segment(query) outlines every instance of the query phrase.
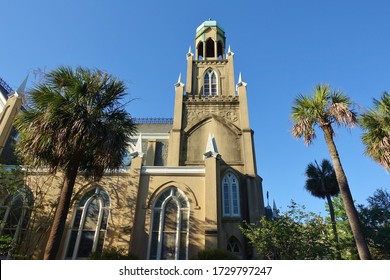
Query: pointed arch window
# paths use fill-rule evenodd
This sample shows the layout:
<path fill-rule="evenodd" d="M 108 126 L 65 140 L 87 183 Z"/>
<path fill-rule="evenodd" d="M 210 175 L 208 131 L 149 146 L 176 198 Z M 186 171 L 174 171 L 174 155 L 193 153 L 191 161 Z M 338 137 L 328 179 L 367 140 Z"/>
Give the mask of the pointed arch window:
<path fill-rule="evenodd" d="M 215 57 L 215 43 L 213 39 L 210 38 L 206 40 L 206 57 L 213 57 L 211 58 Z"/>
<path fill-rule="evenodd" d="M 239 187 L 239 183 L 238 179 L 235 174 L 231 172 L 227 172 L 223 177 L 222 182 L 222 199 L 223 217 L 240 217 L 240 202 Z"/>
<path fill-rule="evenodd" d="M 220 61 L 223 57 L 223 46 L 221 41 L 219 40 L 217 43 L 217 56 L 219 60 L 220 58 Z"/>
<path fill-rule="evenodd" d="M 207 99 L 209 97 L 213 97 L 217 96 L 218 88 L 217 77 L 216 72 L 210 69 L 206 71 L 204 77 L 204 95 Z"/>
<path fill-rule="evenodd" d="M 102 252 L 107 226 L 110 202 L 108 194 L 101 187 L 96 187 L 85 194 L 78 203 L 76 207 L 72 222 L 72 227 L 69 231 L 67 248 L 66 259 L 80 259 L 87 258 L 92 252 Z"/>
<path fill-rule="evenodd" d="M 198 46 L 197 47 L 197 58 L 198 60 L 202 60 L 204 55 L 203 54 L 203 46 L 204 46 L 203 42 L 199 42 Z"/>
<path fill-rule="evenodd" d="M 239 259 L 242 259 L 243 257 L 241 247 L 238 240 L 234 237 L 233 237 L 228 240 L 227 250 L 229 251 L 235 256 Z"/>
<path fill-rule="evenodd" d="M 5 200 L 3 204 L 0 208 L 0 216 L 1 220 L 0 229 L 0 235 L 4 237 L 6 236 L 9 238 L 9 242 L 17 244 L 19 243 L 27 228 L 31 213 L 31 208 L 34 203 L 34 198 L 32 192 L 26 187 L 22 187 L 13 194 L 9 195 Z M 12 258 L 12 246 L 10 246 L 9 250 L 5 249 L 0 251 L 1 252 L 0 259 L 8 259 Z"/>
<path fill-rule="evenodd" d="M 187 198 L 184 193 L 175 187 L 171 187 L 160 194 L 154 204 L 152 212 L 151 232 L 150 237 L 148 254 L 150 259 L 165 259 L 170 260 L 187 259 L 188 255 L 189 220 L 189 204 Z"/>

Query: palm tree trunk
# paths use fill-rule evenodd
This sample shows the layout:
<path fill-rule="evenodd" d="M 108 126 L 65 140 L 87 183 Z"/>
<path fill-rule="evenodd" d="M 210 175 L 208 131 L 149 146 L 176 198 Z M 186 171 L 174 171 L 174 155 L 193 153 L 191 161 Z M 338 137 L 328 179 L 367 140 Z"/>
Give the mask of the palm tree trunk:
<path fill-rule="evenodd" d="M 337 149 L 333 140 L 333 131 L 331 126 L 329 124 L 325 125 L 320 126 L 324 132 L 326 143 L 328 147 L 335 171 L 338 184 L 339 184 L 340 192 L 344 205 L 348 219 L 350 224 L 357 248 L 359 255 L 360 259 L 365 260 L 371 259 L 371 255 L 366 242 L 362 229 L 356 208 L 355 207 L 346 176 L 343 169 L 338 153 Z"/>
<path fill-rule="evenodd" d="M 334 234 L 334 238 L 337 249 L 337 255 L 338 259 L 341 259 L 341 255 L 340 251 L 338 235 L 336 225 L 334 209 L 333 204 L 331 198 L 331 196 L 327 194 L 326 197 L 329 208 L 330 217 L 332 226 L 332 229 Z"/>
<path fill-rule="evenodd" d="M 67 169 L 65 170 L 64 181 L 59 200 L 53 220 L 49 236 L 48 241 L 45 248 L 44 259 L 47 260 L 52 260 L 56 259 L 58 253 L 62 238 L 66 223 L 67 216 L 69 211 L 71 199 L 80 161 L 80 156 L 77 154 L 69 164 Z"/>

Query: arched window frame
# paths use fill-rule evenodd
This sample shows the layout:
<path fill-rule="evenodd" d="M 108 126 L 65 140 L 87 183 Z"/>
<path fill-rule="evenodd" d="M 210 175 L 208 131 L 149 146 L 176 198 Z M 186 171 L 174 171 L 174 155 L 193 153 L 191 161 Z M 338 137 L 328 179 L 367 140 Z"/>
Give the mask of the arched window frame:
<path fill-rule="evenodd" d="M 15 243 L 19 242 L 24 232 L 27 228 L 31 213 L 31 209 L 34 203 L 34 198 L 31 190 L 26 187 L 22 187 L 17 189 L 15 193 L 8 196 L 5 200 L 2 206 L 0 207 L 1 211 L 0 235 L 9 235 Z M 22 208 L 18 217 L 14 217 L 12 218 L 18 222 L 14 225 L 10 225 L 10 219 L 12 219 L 11 215 L 16 215 L 12 212 L 18 211 L 15 207 L 20 207 L 20 204 Z M 12 247 L 7 255 L 0 256 L 0 259 L 12 259 Z M 21 202 L 19 205 L 17 203 L 20 198 Z M 14 233 L 11 235 L 8 233 Z"/>
<path fill-rule="evenodd" d="M 215 56 L 215 51 L 216 53 L 215 46 L 215 42 L 210 36 L 205 42 L 205 46 L 206 52 L 205 57 L 208 58 L 214 58 Z"/>
<path fill-rule="evenodd" d="M 148 259 L 156 259 L 158 260 L 163 259 L 163 252 L 164 232 L 166 207 L 171 200 L 177 205 L 177 214 L 176 218 L 177 220 L 175 242 L 175 255 L 173 259 L 177 260 L 180 259 L 188 259 L 189 228 L 189 217 L 190 209 L 188 200 L 185 194 L 179 189 L 175 187 L 170 187 L 162 192 L 156 199 L 153 205 L 151 217 L 151 221 L 148 251 Z M 181 248 L 184 244 L 185 248 Z"/>
<path fill-rule="evenodd" d="M 103 249 L 103 246 L 107 229 L 108 220 L 110 213 L 110 201 L 109 196 L 105 190 L 99 186 L 90 190 L 84 194 L 75 207 L 70 229 L 68 235 L 64 253 L 64 259 L 82 259 L 86 257 L 78 257 L 83 232 L 92 231 L 92 229 L 85 229 L 85 223 L 87 218 L 89 205 L 91 205 L 92 201 L 96 199 L 99 205 L 99 211 L 96 224 L 94 230 L 93 244 L 90 253 L 94 253 L 99 249 L 99 251 Z M 72 241 L 72 233 L 76 234 L 74 243 Z M 78 219 L 78 212 L 81 211 L 80 219 Z M 99 244 L 101 248 L 97 248 Z M 106 220 L 103 220 L 104 216 Z M 77 225 L 74 225 L 76 221 Z"/>
<path fill-rule="evenodd" d="M 199 60 L 203 60 L 204 55 L 203 51 L 204 52 L 203 48 L 204 44 L 202 41 L 200 41 L 197 46 L 197 59 Z"/>
<path fill-rule="evenodd" d="M 218 94 L 218 77 L 217 73 L 213 70 L 211 69 L 209 69 L 205 71 L 203 81 L 203 95 L 207 98 L 212 97 L 216 97 Z"/>
<path fill-rule="evenodd" d="M 217 58 L 221 60 L 221 58 L 222 60 L 224 56 L 223 51 L 223 44 L 221 40 L 218 40 L 217 43 Z"/>
<path fill-rule="evenodd" d="M 240 187 L 238 178 L 233 172 L 229 171 L 223 176 L 221 185 L 222 197 L 222 212 L 224 217 L 241 217 L 240 204 Z"/>
<path fill-rule="evenodd" d="M 228 240 L 227 249 L 230 252 L 239 259 L 242 259 L 243 257 L 243 252 L 241 248 L 241 246 L 239 242 L 235 237 L 232 237 Z"/>

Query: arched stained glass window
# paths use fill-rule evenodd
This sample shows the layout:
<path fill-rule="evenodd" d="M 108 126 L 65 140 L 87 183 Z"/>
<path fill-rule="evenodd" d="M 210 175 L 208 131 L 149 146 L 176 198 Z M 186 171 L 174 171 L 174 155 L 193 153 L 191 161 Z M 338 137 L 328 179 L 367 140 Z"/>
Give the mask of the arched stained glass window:
<path fill-rule="evenodd" d="M 216 72 L 210 69 L 206 71 L 204 77 L 204 83 L 203 87 L 204 91 L 204 95 L 207 99 L 209 97 L 213 97 L 217 96 L 218 90 L 217 77 Z"/>
<path fill-rule="evenodd" d="M 87 192 L 80 200 L 76 207 L 72 223 L 72 227 L 69 234 L 67 248 L 66 259 L 81 259 L 86 258 L 93 252 L 102 252 L 107 226 L 110 202 L 108 194 L 101 188 L 97 187 Z"/>
<path fill-rule="evenodd" d="M 26 187 L 22 187 L 13 194 L 8 196 L 5 200 L 3 204 L 0 208 L 0 235 L 4 237 L 9 236 L 9 243 L 18 243 L 25 232 L 30 218 L 31 212 L 31 208 L 34 204 L 34 200 L 32 192 Z M 5 247 L 5 250 L 0 250 L 0 259 L 8 259 L 12 258 L 12 248 L 9 250 Z"/>
<path fill-rule="evenodd" d="M 240 215 L 240 202 L 239 187 L 239 183 L 237 177 L 231 172 L 227 172 L 224 176 L 222 180 L 222 200 L 223 216 L 228 217 L 239 217 Z"/>
<path fill-rule="evenodd" d="M 188 252 L 189 216 L 189 205 L 185 194 L 175 187 L 171 187 L 160 194 L 154 204 L 152 214 L 151 231 L 149 245 L 149 259 L 165 259 L 170 260 L 187 259 Z"/>

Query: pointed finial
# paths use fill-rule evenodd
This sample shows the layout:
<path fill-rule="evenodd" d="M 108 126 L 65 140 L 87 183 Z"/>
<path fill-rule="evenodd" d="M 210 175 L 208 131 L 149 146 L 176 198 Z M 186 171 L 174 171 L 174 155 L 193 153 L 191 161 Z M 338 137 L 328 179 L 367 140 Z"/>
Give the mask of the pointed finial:
<path fill-rule="evenodd" d="M 24 94 L 25 92 L 25 90 L 27 82 L 29 75 L 28 73 L 26 77 L 24 80 L 17 90 L 15 91 L 19 94 Z"/>
<path fill-rule="evenodd" d="M 239 87 L 248 85 L 246 83 L 242 81 L 242 75 L 240 71 L 239 75 L 238 82 L 236 86 L 236 89 Z"/>
<path fill-rule="evenodd" d="M 190 45 L 189 48 L 187 55 L 187 60 L 188 58 L 189 57 L 190 57 L 194 55 L 192 52 L 191 47 Z"/>
<path fill-rule="evenodd" d="M 269 207 L 269 191 L 267 191 L 266 196 L 267 200 L 267 204 Z"/>
<path fill-rule="evenodd" d="M 273 200 L 273 218 L 278 218 L 279 216 L 279 211 L 276 206 L 275 200 Z"/>
<path fill-rule="evenodd" d="M 131 154 L 129 155 L 133 158 L 140 156 L 138 157 L 143 157 L 144 153 L 142 151 L 142 133 L 140 133 L 136 144 L 135 147 L 132 143 L 130 146 L 130 147 Z"/>
<path fill-rule="evenodd" d="M 227 56 L 233 56 L 234 54 L 231 50 L 231 48 L 229 44 L 228 49 Z"/>
<path fill-rule="evenodd" d="M 216 144 L 215 135 L 210 133 L 209 132 L 208 139 L 206 147 L 206 150 L 204 154 L 204 159 L 207 158 L 211 157 L 220 158 L 220 154 L 218 153 L 218 149 Z"/>
<path fill-rule="evenodd" d="M 178 83 L 181 83 L 181 74 L 180 72 L 178 79 Z"/>
<path fill-rule="evenodd" d="M 218 150 L 215 137 L 214 132 L 212 135 L 212 141 L 213 149 L 215 153 L 218 153 Z"/>
<path fill-rule="evenodd" d="M 176 82 L 175 87 L 184 86 L 184 85 L 181 81 L 181 74 L 180 72 L 177 83 Z"/>
<path fill-rule="evenodd" d="M 28 78 L 29 75 L 27 74 L 26 78 L 24 80 L 16 91 L 14 91 L 8 95 L 9 97 L 21 99 L 23 106 L 26 106 L 25 94 L 25 90 Z"/>

